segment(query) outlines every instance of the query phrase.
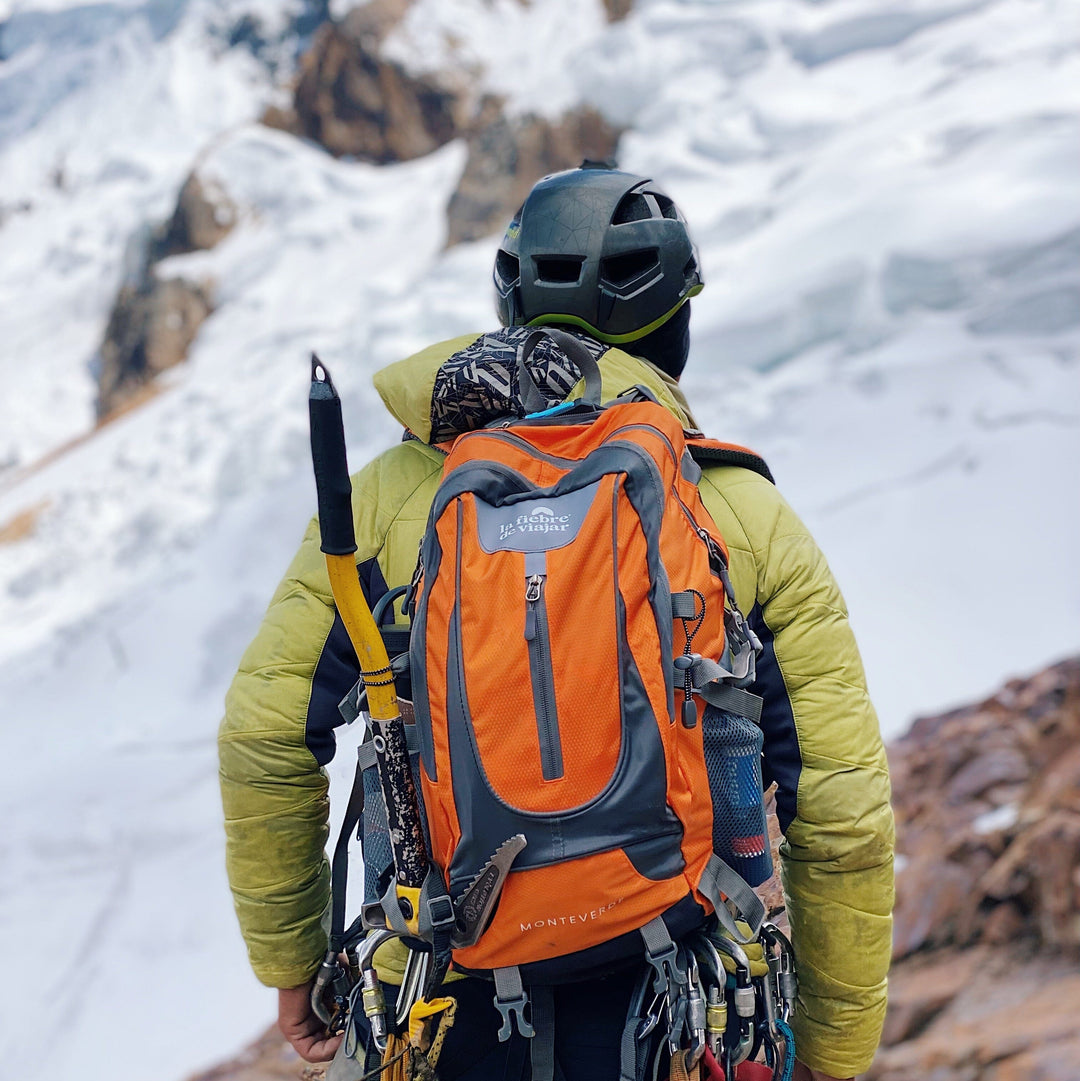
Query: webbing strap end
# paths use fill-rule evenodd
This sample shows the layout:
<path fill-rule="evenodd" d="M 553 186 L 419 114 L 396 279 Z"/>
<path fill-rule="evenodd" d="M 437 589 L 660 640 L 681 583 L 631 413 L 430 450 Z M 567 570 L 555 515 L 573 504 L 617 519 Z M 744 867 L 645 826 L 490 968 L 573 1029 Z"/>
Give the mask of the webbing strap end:
<path fill-rule="evenodd" d="M 529 1002 L 523 986 L 519 969 L 515 966 L 495 969 L 493 973 L 496 991 L 493 1001 L 502 1018 L 502 1023 L 498 1035 L 500 1043 L 508 1041 L 515 1030 L 523 1037 L 530 1039 L 536 1035 L 534 1028 L 525 1017 L 525 1010 Z"/>

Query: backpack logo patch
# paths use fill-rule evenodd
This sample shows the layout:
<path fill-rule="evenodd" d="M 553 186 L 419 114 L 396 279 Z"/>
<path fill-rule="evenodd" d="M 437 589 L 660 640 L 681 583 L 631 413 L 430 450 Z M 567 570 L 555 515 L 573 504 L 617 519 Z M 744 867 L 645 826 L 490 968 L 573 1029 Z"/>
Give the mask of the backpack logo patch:
<path fill-rule="evenodd" d="M 478 495 L 476 501 L 478 528 L 481 546 L 488 553 L 503 550 L 526 552 L 542 552 L 565 546 L 575 539 L 594 500 L 599 486 L 597 482 L 553 498 L 530 499 L 497 506 L 488 503 Z"/>
<path fill-rule="evenodd" d="M 519 533 L 557 533 L 570 531 L 572 516 L 568 514 L 558 515 L 548 506 L 540 506 L 525 514 L 521 514 L 511 523 L 503 523 L 500 527 L 500 541 L 505 540 Z"/>

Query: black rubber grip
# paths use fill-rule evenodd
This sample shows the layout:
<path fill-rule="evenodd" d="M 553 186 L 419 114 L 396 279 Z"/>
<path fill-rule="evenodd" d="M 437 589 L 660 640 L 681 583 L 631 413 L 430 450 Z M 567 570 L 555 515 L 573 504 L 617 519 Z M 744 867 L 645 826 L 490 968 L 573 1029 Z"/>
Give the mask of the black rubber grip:
<path fill-rule="evenodd" d="M 347 555 L 357 551 L 351 500 L 352 491 L 348 468 L 340 400 L 326 369 L 313 353 L 309 409 L 311 448 L 317 492 L 322 553 L 333 555 Z"/>

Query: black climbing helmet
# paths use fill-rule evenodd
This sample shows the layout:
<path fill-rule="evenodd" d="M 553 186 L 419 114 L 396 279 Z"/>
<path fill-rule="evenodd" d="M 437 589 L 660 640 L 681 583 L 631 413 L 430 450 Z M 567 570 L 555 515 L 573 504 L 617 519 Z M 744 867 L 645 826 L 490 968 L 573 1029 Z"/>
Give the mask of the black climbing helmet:
<path fill-rule="evenodd" d="M 582 327 L 601 341 L 617 344 L 635 341 L 659 327 L 704 287 L 698 256 L 685 221 L 672 199 L 649 179 L 587 162 L 583 167 L 547 176 L 536 184 L 509 225 L 496 258 L 494 273 L 499 318 L 504 326 L 564 324 Z"/>

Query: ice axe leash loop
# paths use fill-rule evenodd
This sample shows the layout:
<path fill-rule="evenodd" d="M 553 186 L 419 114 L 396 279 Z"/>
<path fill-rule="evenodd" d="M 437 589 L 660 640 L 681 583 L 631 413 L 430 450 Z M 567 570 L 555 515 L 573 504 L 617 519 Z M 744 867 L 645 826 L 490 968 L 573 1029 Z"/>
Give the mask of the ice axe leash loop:
<path fill-rule="evenodd" d="M 309 405 L 311 448 L 317 492 L 321 541 L 334 601 L 357 656 L 367 692 L 368 712 L 374 735 L 377 772 L 386 807 L 396 881 L 382 901 L 389 920 L 399 932 L 421 937 L 421 893 L 430 869 L 422 831 L 418 800 L 410 767 L 403 722 L 400 715 L 386 648 L 360 585 L 355 559 L 357 549 L 340 398 L 325 366 L 312 354 Z M 331 930 L 340 936 L 342 928 L 337 927 Z"/>

